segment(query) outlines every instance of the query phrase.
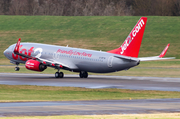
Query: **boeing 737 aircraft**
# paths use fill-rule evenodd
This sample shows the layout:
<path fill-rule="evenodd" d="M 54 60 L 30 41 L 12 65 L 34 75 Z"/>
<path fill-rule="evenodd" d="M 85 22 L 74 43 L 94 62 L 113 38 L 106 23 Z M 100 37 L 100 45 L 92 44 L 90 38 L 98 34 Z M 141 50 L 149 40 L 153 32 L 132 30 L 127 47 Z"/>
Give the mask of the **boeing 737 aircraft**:
<path fill-rule="evenodd" d="M 100 73 L 106 73 L 119 71 L 124 70 L 126 70 L 132 67 L 139 65 L 140 61 L 160 60 L 165 59 L 171 59 L 169 58 L 162 58 L 166 53 L 167 50 L 169 46 L 169 43 L 164 50 L 159 56 L 149 57 L 138 58 L 139 51 L 145 28 L 147 20 L 147 18 L 145 17 L 141 17 L 124 42 L 119 48 L 106 52 L 75 48 L 51 45 L 36 43 L 20 43 L 21 39 L 18 40 L 17 44 L 14 44 L 4 51 L 4 55 L 10 60 L 10 62 L 17 65 L 15 68 L 16 71 L 20 71 L 18 66 L 20 63 L 24 63 L 26 68 L 30 70 L 42 72 L 43 71 L 48 67 L 50 67 L 54 68 L 58 70 L 55 74 L 56 79 L 57 78 L 63 78 L 64 76 L 63 72 L 60 72 L 60 69 L 68 70 L 74 72 L 79 72 L 80 79 L 81 78 L 85 78 L 89 77 L 87 72 Z"/>

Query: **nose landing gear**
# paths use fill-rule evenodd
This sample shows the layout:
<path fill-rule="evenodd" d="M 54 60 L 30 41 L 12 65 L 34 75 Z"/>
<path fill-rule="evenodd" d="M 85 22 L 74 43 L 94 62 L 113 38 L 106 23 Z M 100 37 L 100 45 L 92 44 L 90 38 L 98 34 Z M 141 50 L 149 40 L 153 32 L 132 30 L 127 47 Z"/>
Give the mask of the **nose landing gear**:
<path fill-rule="evenodd" d="M 19 66 L 15 67 L 15 71 L 19 71 L 21 69 L 18 67 Z"/>
<path fill-rule="evenodd" d="M 14 63 L 18 66 L 15 67 L 15 71 L 19 71 L 21 69 L 18 67 L 19 63 Z"/>

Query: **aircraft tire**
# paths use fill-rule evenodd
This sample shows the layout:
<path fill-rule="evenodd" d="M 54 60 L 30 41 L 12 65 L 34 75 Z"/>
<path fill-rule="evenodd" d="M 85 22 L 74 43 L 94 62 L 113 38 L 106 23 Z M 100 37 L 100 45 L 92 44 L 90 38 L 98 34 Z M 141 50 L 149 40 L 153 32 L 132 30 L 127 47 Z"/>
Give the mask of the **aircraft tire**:
<path fill-rule="evenodd" d="M 60 77 L 60 73 L 58 72 L 55 73 L 55 78 L 59 78 Z"/>
<path fill-rule="evenodd" d="M 80 78 L 83 78 L 83 73 L 81 71 L 79 74 Z"/>
<path fill-rule="evenodd" d="M 87 78 L 88 77 L 88 73 L 86 72 L 83 73 L 83 78 Z"/>
<path fill-rule="evenodd" d="M 62 72 L 59 73 L 59 78 L 63 78 L 64 77 L 64 73 Z"/>
<path fill-rule="evenodd" d="M 88 77 L 88 73 L 84 71 L 81 71 L 79 75 L 81 79 L 82 78 L 87 78 Z"/>
<path fill-rule="evenodd" d="M 21 69 L 19 67 L 15 67 L 15 71 L 19 71 Z"/>

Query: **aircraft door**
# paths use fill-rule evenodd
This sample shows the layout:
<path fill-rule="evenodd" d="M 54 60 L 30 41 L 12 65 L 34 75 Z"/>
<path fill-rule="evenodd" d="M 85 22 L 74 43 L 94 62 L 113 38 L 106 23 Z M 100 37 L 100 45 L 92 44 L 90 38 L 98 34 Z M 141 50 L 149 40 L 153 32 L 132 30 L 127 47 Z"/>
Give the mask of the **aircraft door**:
<path fill-rule="evenodd" d="M 107 62 L 108 67 L 112 67 L 113 59 L 115 57 L 111 56 L 108 58 L 108 64 Z"/>

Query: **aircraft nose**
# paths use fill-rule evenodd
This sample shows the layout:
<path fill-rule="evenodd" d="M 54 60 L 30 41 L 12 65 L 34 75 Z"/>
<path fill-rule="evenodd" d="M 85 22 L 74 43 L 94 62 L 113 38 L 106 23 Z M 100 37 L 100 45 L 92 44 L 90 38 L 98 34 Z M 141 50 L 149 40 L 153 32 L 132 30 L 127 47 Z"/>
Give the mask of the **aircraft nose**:
<path fill-rule="evenodd" d="M 4 51 L 4 55 L 7 57 L 9 53 L 7 49 Z"/>

